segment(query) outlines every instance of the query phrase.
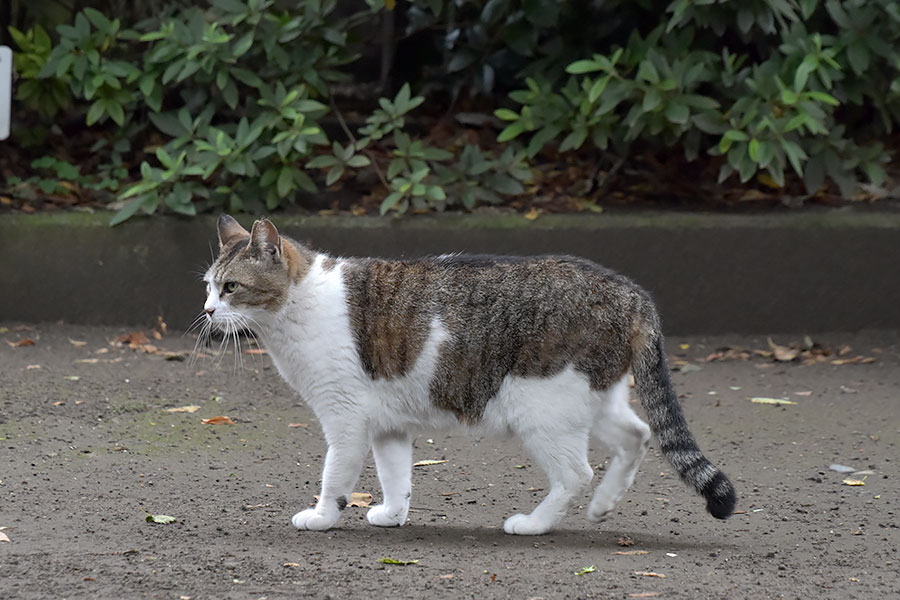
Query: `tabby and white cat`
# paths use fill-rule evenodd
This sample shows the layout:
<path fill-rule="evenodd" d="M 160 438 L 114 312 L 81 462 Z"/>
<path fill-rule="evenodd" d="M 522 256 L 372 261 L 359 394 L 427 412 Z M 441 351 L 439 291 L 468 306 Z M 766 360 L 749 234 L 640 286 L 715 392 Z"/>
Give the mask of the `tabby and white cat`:
<path fill-rule="evenodd" d="M 590 521 L 599 522 L 611 512 L 633 481 L 653 432 L 680 477 L 706 499 L 708 512 L 720 520 L 732 515 L 737 496 L 729 479 L 703 456 L 688 428 L 669 379 L 658 315 L 646 292 L 626 278 L 589 261 L 566 256 L 522 257 L 449 255 L 409 260 L 329 257 L 281 235 L 269 220 L 257 220 L 249 233 L 231 216 L 223 215 L 218 220 L 220 255 L 204 276 L 209 288 L 205 308 L 209 325 L 230 333 L 248 325 L 263 341 L 280 374 L 310 406 L 320 421 L 328 446 L 318 504 L 293 516 L 297 529 L 325 530 L 337 524 L 369 452 L 373 451 L 384 502 L 370 509 L 366 518 L 376 526 L 398 526 L 406 522 L 411 496 L 412 435 L 417 429 L 464 426 L 479 434 L 516 434 L 550 480 L 550 492 L 531 513 L 509 516 L 502 527 L 509 534 L 542 534 L 554 527 L 589 484 L 594 473 L 587 459 L 589 440 L 608 447 L 613 458 L 586 511 Z M 649 417 L 649 427 L 630 409 L 627 373 L 634 374 L 637 394 Z"/>

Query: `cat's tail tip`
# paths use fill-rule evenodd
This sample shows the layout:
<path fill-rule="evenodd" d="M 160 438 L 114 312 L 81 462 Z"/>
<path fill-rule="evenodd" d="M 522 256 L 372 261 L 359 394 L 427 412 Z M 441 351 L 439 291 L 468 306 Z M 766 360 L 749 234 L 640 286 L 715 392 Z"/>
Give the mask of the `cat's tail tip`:
<path fill-rule="evenodd" d="M 707 511 L 714 517 L 718 519 L 726 519 L 731 516 L 734 512 L 737 500 L 737 496 L 734 486 L 725 474 L 721 471 L 717 471 L 701 491 L 702 496 L 707 500 Z"/>

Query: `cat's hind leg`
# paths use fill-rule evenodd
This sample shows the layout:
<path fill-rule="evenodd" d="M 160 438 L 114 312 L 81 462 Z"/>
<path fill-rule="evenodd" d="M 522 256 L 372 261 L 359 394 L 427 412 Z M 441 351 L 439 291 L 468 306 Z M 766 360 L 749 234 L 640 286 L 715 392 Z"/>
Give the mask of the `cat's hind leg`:
<path fill-rule="evenodd" d="M 402 525 L 406 520 L 408 514 L 411 492 L 412 446 L 409 434 L 405 432 L 389 432 L 374 436 L 373 452 L 383 493 L 383 503 L 372 507 L 367 514 L 368 521 L 373 525 L 385 527 Z"/>
<path fill-rule="evenodd" d="M 520 435 L 535 461 L 546 473 L 550 481 L 550 491 L 541 503 L 529 514 L 516 514 L 505 520 L 503 527 L 506 533 L 524 535 L 537 535 L 545 533 L 557 525 L 567 511 L 575 497 L 582 493 L 591 481 L 593 472 L 586 459 L 588 446 L 588 434 L 586 429 L 581 431 L 531 432 Z"/>
<path fill-rule="evenodd" d="M 320 497 L 315 507 L 301 511 L 293 516 L 292 522 L 295 527 L 302 530 L 326 530 L 334 526 L 340 518 L 341 512 L 347 505 L 353 488 L 357 482 L 364 461 L 369 451 L 369 440 L 366 431 L 346 427 L 338 431 L 336 427 L 329 427 L 326 422 L 322 422 L 328 445 L 323 472 Z"/>
<path fill-rule="evenodd" d="M 587 460 L 589 429 L 591 422 L 587 383 L 570 370 L 552 378 L 530 382 L 513 391 L 512 395 L 522 397 L 512 401 L 515 406 L 510 413 L 510 426 L 533 457 L 535 462 L 548 475 L 550 486 L 548 494 L 530 514 L 516 514 L 505 520 L 503 527 L 506 534 L 537 535 L 545 533 L 558 524 L 576 497 L 583 493 L 593 477 L 593 472 Z"/>
<path fill-rule="evenodd" d="M 634 480 L 637 470 L 645 455 L 649 445 L 651 436 L 650 428 L 637 415 L 629 405 L 629 391 L 627 378 L 623 378 L 605 391 L 597 393 L 597 402 L 601 403 L 602 408 L 597 415 L 590 435 L 610 450 L 612 457 L 608 469 L 595 491 L 587 512 L 588 518 L 594 522 L 600 522 L 614 509 Z"/>

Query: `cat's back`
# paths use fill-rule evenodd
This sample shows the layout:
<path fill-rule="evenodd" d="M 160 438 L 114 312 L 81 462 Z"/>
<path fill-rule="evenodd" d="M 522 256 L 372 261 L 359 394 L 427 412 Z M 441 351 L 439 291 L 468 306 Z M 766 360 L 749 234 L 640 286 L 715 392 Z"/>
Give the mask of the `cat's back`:
<path fill-rule="evenodd" d="M 549 255 L 533 257 L 453 254 L 408 260 L 352 259 L 341 265 L 350 321 L 363 367 L 372 379 L 395 379 L 409 372 L 437 327 L 447 334 L 430 394 L 437 404 L 458 413 L 479 414 L 507 375 L 547 377 L 571 364 L 589 376 L 600 389 L 622 376 L 630 364 L 635 318 L 650 302 L 646 293 L 624 276 L 588 260 L 564 255 Z"/>
<path fill-rule="evenodd" d="M 404 305 L 412 300 L 423 309 L 438 310 L 442 307 L 460 308 L 465 303 L 477 304 L 500 301 L 522 304 L 542 299 L 545 294 L 552 294 L 557 302 L 569 300 L 579 302 L 595 296 L 609 301 L 615 297 L 647 296 L 642 289 L 626 277 L 587 259 L 568 255 L 549 255 L 527 256 L 455 253 L 411 259 L 350 259 L 343 264 L 343 278 L 351 300 L 368 303 L 379 302 Z"/>

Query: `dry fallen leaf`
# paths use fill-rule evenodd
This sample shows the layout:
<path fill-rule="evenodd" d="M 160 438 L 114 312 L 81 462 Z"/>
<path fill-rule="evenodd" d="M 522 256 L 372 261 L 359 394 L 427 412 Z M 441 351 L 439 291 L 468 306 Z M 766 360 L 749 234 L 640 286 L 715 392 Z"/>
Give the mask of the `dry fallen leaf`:
<path fill-rule="evenodd" d="M 158 524 L 167 524 L 175 522 L 177 520 L 175 517 L 167 515 L 157 515 L 147 514 L 145 518 L 147 522 Z"/>
<path fill-rule="evenodd" d="M 75 363 L 84 364 L 95 364 L 99 363 L 100 359 L 96 358 L 87 358 L 85 359 L 78 359 L 74 361 Z"/>
<path fill-rule="evenodd" d="M 654 577 L 661 578 L 665 578 L 666 576 L 665 575 L 661 573 L 642 571 L 634 571 L 634 574 L 640 576 Z"/>
<path fill-rule="evenodd" d="M 36 342 L 30 338 L 25 338 L 16 342 L 7 342 L 8 346 L 15 348 L 29 346 L 35 346 Z"/>
<path fill-rule="evenodd" d="M 53 406 L 57 406 L 57 407 L 65 404 L 65 401 L 56 401 L 52 403 Z"/>
<path fill-rule="evenodd" d="M 524 218 L 532 221 L 537 219 L 540 215 L 540 211 L 537 208 L 533 207 L 524 214 Z"/>
<path fill-rule="evenodd" d="M 204 424 L 217 425 L 226 424 L 230 425 L 234 425 L 235 423 L 230 417 L 226 416 L 217 416 L 209 419 L 203 419 L 200 421 Z"/>
<path fill-rule="evenodd" d="M 10 538 L 2 531 L 0 531 L 0 542 L 11 542 Z"/>
<path fill-rule="evenodd" d="M 624 555 L 628 556 L 635 555 L 644 555 L 649 554 L 649 551 L 643 550 L 631 550 L 627 551 L 615 551 L 611 554 L 618 555 Z"/>
<path fill-rule="evenodd" d="M 410 560 L 400 560 L 392 558 L 386 557 L 384 558 L 378 559 L 378 562 L 385 564 L 406 566 L 407 565 L 416 565 L 419 561 L 418 559 Z"/>
<path fill-rule="evenodd" d="M 290 428 L 308 428 L 308 424 L 304 423 L 289 423 L 288 426 Z"/>
<path fill-rule="evenodd" d="M 133 348 L 147 344 L 149 341 L 146 334 L 141 331 L 133 331 L 119 336 L 116 340 L 117 343 L 127 345 Z"/>
<path fill-rule="evenodd" d="M 293 568 L 298 567 L 301 565 L 299 563 L 293 562 L 287 562 L 282 565 L 284 567 L 291 567 Z"/>
<path fill-rule="evenodd" d="M 772 405 L 795 405 L 798 403 L 793 401 L 783 399 L 762 397 L 755 397 L 749 398 L 752 403 Z"/>
<path fill-rule="evenodd" d="M 346 506 L 348 507 L 365 508 L 370 507 L 374 499 L 373 495 L 369 493 L 352 492 L 350 499 Z M 314 497 L 317 502 L 319 500 L 319 496 L 315 495 Z"/>
<path fill-rule="evenodd" d="M 876 359 L 873 357 L 866 357 L 859 355 L 853 358 L 845 359 L 840 359 L 832 360 L 831 364 L 835 365 L 858 364 L 867 364 L 875 362 Z"/>
<path fill-rule="evenodd" d="M 628 536 L 620 536 L 617 541 L 617 544 L 620 546 L 625 547 L 634 545 L 634 540 Z"/>
<path fill-rule="evenodd" d="M 194 413 L 202 407 L 195 405 L 189 405 L 187 406 L 177 407 L 165 409 L 165 412 L 174 413 Z"/>
<path fill-rule="evenodd" d="M 451 574 L 447 574 L 439 576 L 442 579 L 453 579 L 455 575 Z"/>
<path fill-rule="evenodd" d="M 750 358 L 751 354 L 750 352 L 740 348 L 734 347 L 723 347 L 708 355 L 703 361 L 706 362 L 736 360 L 746 360 Z"/>
<path fill-rule="evenodd" d="M 374 499 L 373 494 L 365 493 L 353 492 L 351 495 L 350 501 L 347 506 L 350 507 L 366 508 L 370 506 Z"/>
<path fill-rule="evenodd" d="M 770 338 L 768 338 L 768 344 L 773 353 L 775 360 L 782 362 L 787 362 L 795 360 L 799 355 L 801 351 L 799 348 L 790 347 L 778 345 Z"/>
<path fill-rule="evenodd" d="M 42 368 L 41 365 L 37 364 L 30 364 L 26 366 L 26 370 L 31 370 L 40 369 Z"/>
<path fill-rule="evenodd" d="M 630 593 L 629 596 L 631 598 L 646 598 L 657 597 L 661 595 L 661 592 L 639 592 L 635 593 Z"/>
<path fill-rule="evenodd" d="M 843 480 L 842 483 L 849 486 L 865 486 L 865 475 L 862 479 L 856 478 L 848 478 Z"/>
<path fill-rule="evenodd" d="M 414 467 L 421 466 L 427 466 L 440 464 L 447 463 L 449 460 L 435 460 L 427 459 L 425 460 L 421 460 L 413 464 Z"/>
<path fill-rule="evenodd" d="M 67 340 L 73 345 L 77 347 L 82 347 L 86 345 L 88 343 L 85 341 L 74 340 L 70 338 Z"/>

